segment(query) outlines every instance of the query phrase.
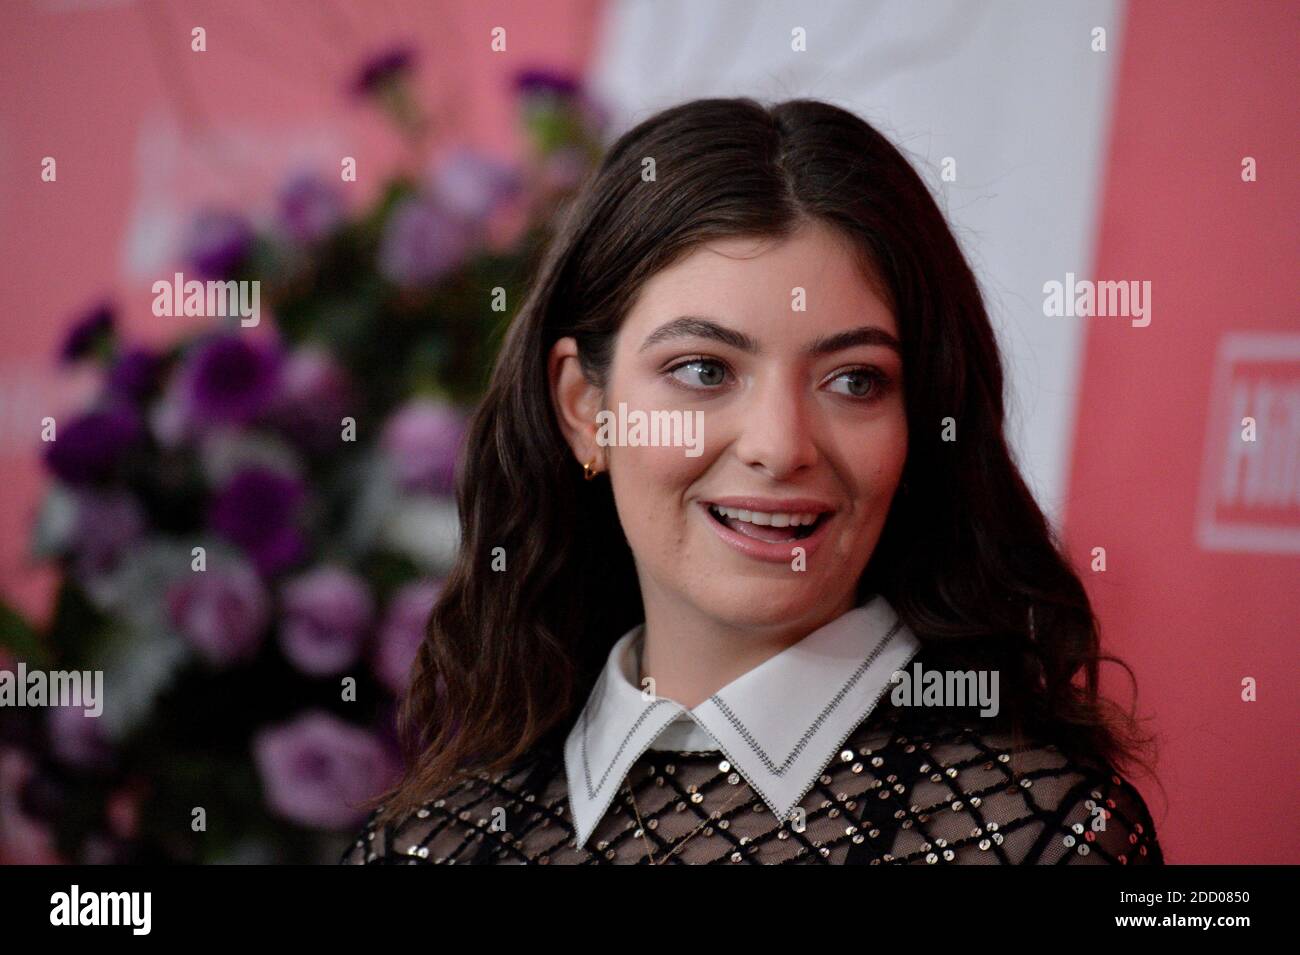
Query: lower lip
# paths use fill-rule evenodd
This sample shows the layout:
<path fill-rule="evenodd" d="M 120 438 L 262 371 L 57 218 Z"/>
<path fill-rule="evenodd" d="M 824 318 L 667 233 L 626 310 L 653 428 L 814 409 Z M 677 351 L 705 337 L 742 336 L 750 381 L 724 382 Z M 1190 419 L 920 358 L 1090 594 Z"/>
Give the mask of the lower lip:
<path fill-rule="evenodd" d="M 789 564 L 794 557 L 794 548 L 801 548 L 806 557 L 811 557 L 827 534 L 827 529 L 834 518 L 833 514 L 823 518 L 812 534 L 805 538 L 779 542 L 760 541 L 735 531 L 716 520 L 710 512 L 707 503 L 700 506 L 704 519 L 721 540 L 745 556 L 765 562 Z"/>

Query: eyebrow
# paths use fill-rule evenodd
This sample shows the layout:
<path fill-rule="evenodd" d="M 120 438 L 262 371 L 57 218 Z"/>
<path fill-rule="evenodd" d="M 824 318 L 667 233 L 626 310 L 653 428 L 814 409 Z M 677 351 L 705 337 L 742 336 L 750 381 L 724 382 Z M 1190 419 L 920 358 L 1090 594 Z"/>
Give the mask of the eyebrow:
<path fill-rule="evenodd" d="M 680 316 L 663 324 L 648 336 L 639 349 L 643 351 L 656 344 L 682 338 L 703 338 L 719 342 L 751 354 L 762 353 L 757 341 L 748 335 L 726 327 L 711 319 L 699 316 Z M 894 335 L 876 326 L 861 326 L 816 339 L 804 348 L 804 355 L 817 357 L 860 345 L 874 345 L 888 347 L 901 355 L 901 345 Z"/>

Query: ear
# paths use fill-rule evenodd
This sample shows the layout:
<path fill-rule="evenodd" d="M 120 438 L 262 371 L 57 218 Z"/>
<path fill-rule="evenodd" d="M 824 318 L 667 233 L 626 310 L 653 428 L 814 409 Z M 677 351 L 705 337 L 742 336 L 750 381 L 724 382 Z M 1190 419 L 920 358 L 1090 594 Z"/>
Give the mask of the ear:
<path fill-rule="evenodd" d="M 603 403 L 603 395 L 600 388 L 588 381 L 581 367 L 576 341 L 573 337 L 563 337 L 556 342 L 548 357 L 548 373 L 552 399 L 561 430 L 580 464 L 585 464 L 595 458 L 597 471 L 604 468 L 604 451 L 596 441 L 597 423 L 596 417 Z"/>

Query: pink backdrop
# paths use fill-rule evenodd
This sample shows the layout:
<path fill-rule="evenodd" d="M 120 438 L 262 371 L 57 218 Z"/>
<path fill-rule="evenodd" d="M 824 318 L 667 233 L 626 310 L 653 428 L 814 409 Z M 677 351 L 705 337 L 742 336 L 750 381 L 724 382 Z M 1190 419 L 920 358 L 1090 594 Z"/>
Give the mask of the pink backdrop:
<path fill-rule="evenodd" d="M 1282 360 L 1277 345 L 1299 340 L 1296 224 L 1300 221 L 1295 63 L 1300 62 L 1300 21 L 1295 4 L 1218 4 L 1206 2 L 1130 4 L 1113 115 L 1109 165 L 1094 274 L 1099 279 L 1152 281 L 1152 322 L 1141 329 L 1120 318 L 1091 318 L 1089 324 L 1065 536 L 1078 567 L 1090 568 L 1093 547 L 1106 548 L 1107 571 L 1085 574 L 1107 641 L 1136 670 L 1142 713 L 1152 715 L 1165 748 L 1158 769 L 1170 802 L 1149 781 L 1138 782 L 1155 817 L 1169 862 L 1183 863 L 1295 863 L 1300 857 L 1294 814 L 1300 790 L 1296 735 L 1300 714 L 1294 675 L 1300 602 L 1297 530 L 1300 526 L 1300 474 L 1275 474 L 1290 503 L 1269 504 L 1266 481 L 1251 494 L 1249 467 L 1241 463 L 1239 494 L 1223 492 L 1223 474 L 1243 417 L 1214 386 L 1225 338 L 1231 334 L 1279 360 L 1235 362 L 1229 380 L 1252 388 L 1262 380 L 1293 402 L 1289 423 L 1281 400 L 1251 400 L 1245 412 L 1259 418 L 1261 460 L 1277 462 L 1300 446 L 1300 359 Z M 1129 682 L 1119 677 L 1107 684 L 1113 698 L 1128 700 Z M 1242 702 L 1242 679 L 1258 681 L 1258 702 Z M 1258 182 L 1242 182 L 1242 159 L 1257 160 Z"/>

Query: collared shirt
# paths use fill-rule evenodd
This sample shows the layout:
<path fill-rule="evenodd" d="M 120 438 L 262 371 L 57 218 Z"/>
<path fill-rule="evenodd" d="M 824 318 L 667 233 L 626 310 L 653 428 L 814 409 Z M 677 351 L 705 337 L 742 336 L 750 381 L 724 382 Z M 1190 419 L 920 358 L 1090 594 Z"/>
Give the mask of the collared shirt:
<path fill-rule="evenodd" d="M 644 624 L 632 628 L 614 644 L 584 708 L 567 738 L 564 753 L 570 809 L 579 846 L 585 843 L 611 804 L 629 769 L 647 749 L 720 750 L 782 823 L 788 818 L 852 732 L 870 713 L 891 684 L 891 679 L 922 647 L 883 596 L 876 595 L 743 674 L 691 710 L 668 698 L 644 695 L 636 683 Z"/>

